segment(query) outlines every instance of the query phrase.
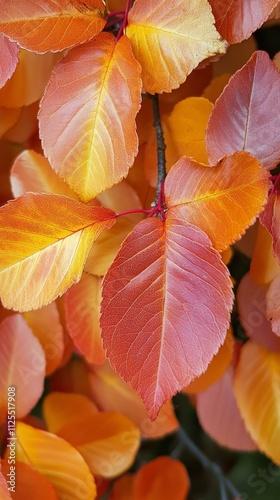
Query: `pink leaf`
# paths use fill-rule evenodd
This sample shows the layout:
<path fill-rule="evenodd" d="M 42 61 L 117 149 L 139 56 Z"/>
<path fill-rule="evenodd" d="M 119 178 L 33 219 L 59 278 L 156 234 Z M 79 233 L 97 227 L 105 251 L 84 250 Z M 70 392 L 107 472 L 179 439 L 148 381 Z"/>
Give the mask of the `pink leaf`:
<path fill-rule="evenodd" d="M 11 41 L 5 37 L 0 33 L 0 88 L 2 88 L 10 77 L 11 77 L 15 70 L 18 63 L 18 55 L 19 49 L 16 43 Z"/>
<path fill-rule="evenodd" d="M 214 164 L 226 155 L 237 151 L 246 150 L 259 160 L 265 169 L 271 169 L 280 161 L 280 148 L 278 138 L 280 134 L 280 74 L 270 59 L 267 53 L 257 50 L 243 67 L 235 73 L 216 102 L 208 123 L 206 140 L 209 160 Z"/>

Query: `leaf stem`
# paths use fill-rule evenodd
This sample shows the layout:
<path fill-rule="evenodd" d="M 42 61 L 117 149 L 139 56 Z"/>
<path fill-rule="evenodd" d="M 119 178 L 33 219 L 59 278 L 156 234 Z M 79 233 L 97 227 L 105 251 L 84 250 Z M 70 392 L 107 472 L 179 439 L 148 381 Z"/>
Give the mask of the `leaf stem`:
<path fill-rule="evenodd" d="M 226 478 L 220 466 L 208 458 L 197 446 L 190 438 L 186 433 L 182 426 L 177 432 L 178 437 L 180 441 L 179 443 L 171 455 L 174 458 L 182 448 L 182 444 L 198 459 L 204 468 L 208 470 L 216 476 L 219 483 L 220 488 L 221 500 L 228 500 L 227 491 L 235 498 L 241 496 L 234 486 L 228 478 Z"/>
<path fill-rule="evenodd" d="M 118 41 L 121 37 L 122 36 L 127 25 L 127 21 L 128 15 L 130 8 L 131 4 L 131 0 L 127 0 L 126 3 L 126 9 L 125 7 L 123 22 L 120 28 L 116 38 L 116 41 Z"/>
<path fill-rule="evenodd" d="M 157 163 L 158 175 L 156 191 L 156 195 L 154 204 L 156 205 L 163 202 L 163 184 L 167 174 L 166 169 L 166 162 L 165 151 L 166 147 L 164 139 L 164 135 L 160 117 L 159 105 L 158 94 L 147 94 L 152 101 L 153 109 L 154 125 L 156 133 L 157 149 Z"/>

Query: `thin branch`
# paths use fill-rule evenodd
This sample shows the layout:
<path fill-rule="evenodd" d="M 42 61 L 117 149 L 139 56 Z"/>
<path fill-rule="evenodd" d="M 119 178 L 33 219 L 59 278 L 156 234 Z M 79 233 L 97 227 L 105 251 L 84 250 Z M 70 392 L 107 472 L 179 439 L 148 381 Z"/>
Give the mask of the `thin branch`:
<path fill-rule="evenodd" d="M 235 498 L 241 496 L 234 486 L 228 478 L 226 478 L 220 466 L 208 458 L 197 446 L 190 438 L 186 433 L 182 427 L 177 432 L 178 437 L 181 443 L 183 443 L 188 450 L 199 460 L 203 467 L 213 473 L 217 478 L 219 483 L 221 496 L 221 500 L 227 500 L 227 495 L 226 490 Z M 179 451 L 176 446 L 175 450 Z M 174 458 L 175 453 L 172 457 Z"/>
<path fill-rule="evenodd" d="M 156 133 L 157 147 L 157 164 L 158 174 L 156 192 L 155 204 L 157 204 L 159 200 L 160 194 L 162 190 L 162 186 L 167 174 L 166 169 L 166 161 L 165 152 L 166 146 L 165 144 L 163 130 L 160 117 L 159 105 L 158 98 L 157 94 L 153 95 L 148 93 L 149 98 L 152 100 L 153 108 L 154 125 Z"/>

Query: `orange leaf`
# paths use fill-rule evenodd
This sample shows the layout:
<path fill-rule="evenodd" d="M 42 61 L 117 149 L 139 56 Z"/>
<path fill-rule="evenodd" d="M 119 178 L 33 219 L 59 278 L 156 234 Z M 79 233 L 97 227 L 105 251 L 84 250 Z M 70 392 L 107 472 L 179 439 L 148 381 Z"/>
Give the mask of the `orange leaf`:
<path fill-rule="evenodd" d="M 135 474 L 125 474 L 114 481 L 112 489 L 112 493 L 110 497 L 110 500 L 134 500 L 133 488 L 134 484 Z"/>
<path fill-rule="evenodd" d="M 89 376 L 92 396 L 99 409 L 103 411 L 116 411 L 126 416 L 137 425 L 140 429 L 142 436 L 150 439 L 162 437 L 169 433 L 174 432 L 178 427 L 178 422 L 175 416 L 171 401 L 167 401 L 161 409 L 156 420 L 152 422 L 149 417 L 146 409 L 142 401 L 136 391 L 119 376 L 111 367 L 107 362 L 101 366 L 94 366 Z"/>
<path fill-rule="evenodd" d="M 198 418 L 203 428 L 216 442 L 222 446 L 241 451 L 251 451 L 257 449 L 256 445 L 252 440 L 245 427 L 244 422 L 239 412 L 233 392 L 233 379 L 234 371 L 231 365 L 219 380 L 205 391 L 198 394 L 196 398 L 197 405 L 196 406 Z"/>
<path fill-rule="evenodd" d="M 51 377 L 50 382 L 51 391 L 68 392 L 73 393 L 73 392 L 81 394 L 91 398 L 91 393 L 89 381 L 89 368 L 82 358 L 72 358 L 66 365 L 56 371 Z"/>
<path fill-rule="evenodd" d="M 15 487 L 12 496 L 13 500 L 28 500 L 40 498 L 40 500 L 58 500 L 58 497 L 53 486 L 45 476 L 37 471 L 31 466 L 22 462 L 17 461 L 14 466 L 15 468 Z M 10 477 L 8 475 L 11 471 L 11 464 L 8 463 L 8 460 L 2 460 L 1 462 L 3 474 L 9 481 Z M 1 500 L 5 500 L 5 497 L 1 496 Z"/>
<path fill-rule="evenodd" d="M 66 312 L 66 321 L 69 334 L 73 340 L 76 347 L 85 357 L 89 363 L 93 363 L 102 364 L 106 359 L 102 344 L 99 322 L 101 294 L 101 278 L 84 273 L 79 283 L 75 284 L 66 292 L 65 300 Z"/>
<path fill-rule="evenodd" d="M 242 348 L 235 374 L 234 385 L 234 392 L 236 397 L 240 412 L 245 422 L 246 427 L 261 451 L 268 455 L 276 464 L 280 465 L 280 448 L 279 448 L 280 436 L 280 352 L 268 352 L 265 347 L 261 346 L 249 340 Z"/>
<path fill-rule="evenodd" d="M 1 345 L 0 356 L 0 422 L 2 423 L 9 407 L 11 417 L 14 415 L 11 411 L 16 409 L 16 417 L 21 418 L 28 414 L 39 399 L 43 391 L 44 386 L 45 368 L 45 358 L 43 350 L 39 342 L 32 332 L 23 318 L 20 314 L 13 314 L 4 320 L 0 326 L 0 341 Z M 10 399 L 8 399 L 8 387 L 15 387 L 15 391 L 11 391 Z"/>
<path fill-rule="evenodd" d="M 128 419 L 121 414 L 110 412 L 102 412 L 94 415 L 82 417 L 73 421 L 68 422 L 59 430 L 58 434 L 72 445 L 77 448 L 89 466 L 92 473 L 107 478 L 112 478 L 122 473 L 132 465 L 139 447 L 140 435 L 138 428 Z"/>
<path fill-rule="evenodd" d="M 54 169 L 84 201 L 88 201 L 106 189 L 119 182 L 125 177 L 137 154 L 138 142 L 136 131 L 135 118 L 140 106 L 141 94 L 140 66 L 134 58 L 128 38 L 124 36 L 116 43 L 112 34 L 102 33 L 91 42 L 71 50 L 57 66 L 52 75 L 43 98 L 39 115 L 40 131 L 44 151 Z"/>
<path fill-rule="evenodd" d="M 268 175 L 256 159 L 246 152 L 237 152 L 222 159 L 216 167 L 206 167 L 188 158 L 181 158 L 174 166 L 166 178 L 165 187 L 166 198 L 168 209 L 176 206 L 182 218 L 190 223 L 198 226 L 207 233 L 215 248 L 220 251 L 239 238 L 248 226 L 253 223 L 266 201 L 269 184 Z"/>
<path fill-rule="evenodd" d="M 136 475 L 133 485 L 133 491 L 134 493 L 133 500 L 156 500 L 154 499 L 169 500 L 172 498 L 178 500 L 186 500 L 190 487 L 190 481 L 186 469 L 182 463 L 167 456 L 161 456 L 142 466 Z"/>
<path fill-rule="evenodd" d="M 31 150 L 26 150 L 18 155 L 13 164 L 11 171 L 11 184 L 14 197 L 18 197 L 26 192 L 40 192 L 61 194 L 73 198 L 78 199 L 78 196 L 69 187 L 52 169 L 47 159 L 43 155 Z"/>
<path fill-rule="evenodd" d="M 0 89 L 2 88 L 13 74 L 18 63 L 18 50 L 19 52 L 18 46 L 0 33 L 0 55 L 1 53 L 0 60 Z"/>
<path fill-rule="evenodd" d="M 17 459 L 22 462 L 32 465 L 37 471 L 46 476 L 48 480 L 52 483 L 59 498 L 67 498 L 67 500 L 77 500 L 77 498 L 83 498 L 83 500 L 94 500 L 96 497 L 96 489 L 93 477 L 88 467 L 80 453 L 67 442 L 51 433 L 33 428 L 21 422 L 17 422 Z"/>
<path fill-rule="evenodd" d="M 208 0 L 211 6 L 216 20 L 216 27 L 223 37 L 230 43 L 237 43 L 248 37 L 266 21 L 269 15 L 277 4 L 279 0 L 267 0 L 264 2 L 260 0 Z"/>
<path fill-rule="evenodd" d="M 4 500 L 11 500 L 11 495 L 8 489 L 8 485 L 7 484 L 4 476 L 2 472 L 0 467 L 0 491 L 1 499 Z"/>
<path fill-rule="evenodd" d="M 56 434 L 60 429 L 63 426 L 71 421 L 78 419 L 85 416 L 96 414 L 98 410 L 93 402 L 83 395 L 74 393 L 51 392 L 44 398 L 43 405 L 43 415 L 49 431 Z"/>
<path fill-rule="evenodd" d="M 85 261 L 93 242 L 104 229 L 109 229 L 114 223 L 114 214 L 111 210 L 98 207 L 87 206 L 75 200 L 60 195 L 28 193 L 0 208 L 0 246 L 1 258 L 0 263 L 1 275 L 0 293 L 4 306 L 8 308 L 14 308 L 21 311 L 35 309 L 46 305 L 65 292 L 72 284 L 80 279 Z"/>
<path fill-rule="evenodd" d="M 219 380 L 228 367 L 232 359 L 233 355 L 233 338 L 232 329 L 230 328 L 227 333 L 225 341 L 211 361 L 206 371 L 187 386 L 183 391 L 184 393 L 189 394 L 193 394 L 204 391 L 218 380 Z"/>
<path fill-rule="evenodd" d="M 5 4 L 1 3 L 0 8 L 0 31 L 12 39 L 16 41 L 23 47 L 31 51 L 42 53 L 49 51 L 60 51 L 91 39 L 95 36 L 103 29 L 105 22 L 102 16 L 104 9 L 104 5 L 102 0 L 94 0 L 91 4 L 90 9 L 83 7 L 84 2 L 76 2 L 80 7 L 72 6 L 74 2 L 70 2 L 65 0 L 48 0 L 46 5 L 37 0 L 22 0 L 17 4 L 12 0 L 5 0 Z"/>
<path fill-rule="evenodd" d="M 220 97 L 217 99 L 208 123 L 206 141 L 208 154 L 210 162 L 214 164 L 226 155 L 239 151 L 246 150 L 259 160 L 263 167 L 269 170 L 275 167 L 280 162 L 280 149 L 277 139 L 280 129 L 280 74 L 266 52 L 257 50 L 243 67 L 232 76 Z"/>
<path fill-rule="evenodd" d="M 128 15 L 128 25 L 126 29 L 126 33 L 131 42 L 134 54 L 142 67 L 142 76 L 145 92 L 155 93 L 170 92 L 184 82 L 193 69 L 203 60 L 218 53 L 224 53 L 226 45 L 221 39 L 214 26 L 214 20 L 209 3 L 204 0 L 189 0 L 186 5 L 185 0 L 174 0 L 171 4 L 170 0 L 163 0 L 159 3 L 155 2 L 145 2 L 141 0 L 136 0 Z"/>
<path fill-rule="evenodd" d="M 232 301 L 231 284 L 227 269 L 221 260 L 217 251 L 213 249 L 207 235 L 198 228 L 184 222 L 173 210 L 173 218 L 168 213 L 165 223 L 157 218 L 148 218 L 138 224 L 126 239 L 104 279 L 103 284 L 101 310 L 101 322 L 103 342 L 108 359 L 117 372 L 138 391 L 148 410 L 151 418 L 155 419 L 162 404 L 204 371 L 224 340 L 226 333 Z"/>
<path fill-rule="evenodd" d="M 48 80 L 49 79 L 54 66 L 62 56 L 59 54 L 48 53 L 43 55 L 39 55 L 22 49 L 19 54 L 19 62 L 12 77 L 0 91 L 0 106 L 4 106 L 8 108 L 27 106 L 33 103 L 41 98 Z"/>
<path fill-rule="evenodd" d="M 267 300 L 267 308 L 266 313 L 267 317 L 271 322 L 271 327 L 273 332 L 279 337 L 280 335 L 280 303 L 279 299 L 280 295 L 280 275 L 278 275 L 272 282 L 269 287 L 266 298 Z"/>
<path fill-rule="evenodd" d="M 24 317 L 35 335 L 38 339 L 44 351 L 46 360 L 46 375 L 48 376 L 60 366 L 60 364 L 64 350 L 64 334 L 57 307 L 55 302 L 54 302 L 36 311 L 31 311 L 24 314 Z"/>
<path fill-rule="evenodd" d="M 256 284 L 266 284 L 273 280 L 280 272 L 280 265 L 273 253 L 273 243 L 271 235 L 263 225 L 259 223 L 256 242 L 250 266 L 250 275 Z M 267 210 L 271 200 L 271 194 L 263 213 L 260 216 L 261 221 Z M 277 208 L 275 205 L 275 215 L 272 216 L 277 218 Z M 276 221 L 275 227 L 277 227 L 277 223 Z"/>
<path fill-rule="evenodd" d="M 0 137 L 6 133 L 17 121 L 20 117 L 21 111 L 20 109 L 9 109 L 1 106 L 0 111 Z"/>

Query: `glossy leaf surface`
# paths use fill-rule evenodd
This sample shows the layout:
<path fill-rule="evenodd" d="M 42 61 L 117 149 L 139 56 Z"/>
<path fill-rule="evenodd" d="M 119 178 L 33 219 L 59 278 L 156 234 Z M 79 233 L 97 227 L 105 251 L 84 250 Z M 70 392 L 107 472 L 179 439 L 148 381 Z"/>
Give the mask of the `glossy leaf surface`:
<path fill-rule="evenodd" d="M 216 102 L 208 124 L 206 143 L 210 162 L 215 163 L 228 154 L 237 151 L 246 150 L 259 160 L 265 169 L 272 169 L 280 161 L 280 148 L 277 139 L 280 132 L 280 75 L 266 52 L 256 51 L 242 69 L 235 73 Z"/>
<path fill-rule="evenodd" d="M 166 178 L 165 187 L 166 201 L 169 208 L 176 206 L 182 218 L 190 223 L 198 226 L 207 233 L 215 248 L 222 250 L 240 237 L 248 226 L 253 223 L 260 210 L 266 201 L 269 184 L 267 173 L 262 169 L 258 161 L 246 152 L 240 152 L 226 157 L 216 166 L 212 168 L 206 167 L 186 157 L 180 159 L 174 166 Z"/>
<path fill-rule="evenodd" d="M 92 244 L 104 229 L 109 229 L 114 223 L 114 213 L 110 210 L 97 207 L 86 206 L 75 200 L 59 195 L 28 193 L 7 204 L 0 209 L 1 228 L 0 233 L 0 249 L 1 253 L 0 268 L 1 283 L 0 288 L 0 294 L 5 307 L 12 308 L 23 311 L 39 308 L 47 304 L 66 291 L 72 284 L 80 279 L 85 261 Z"/>
<path fill-rule="evenodd" d="M 170 92 L 179 86 L 199 63 L 206 58 L 225 51 L 225 46 L 214 26 L 214 20 L 209 3 L 205 0 L 189 0 L 186 5 L 185 0 L 176 0 L 171 3 L 167 0 L 159 2 L 145 2 L 141 0 L 136 0 L 128 15 L 128 25 L 126 29 L 126 33 L 131 42 L 135 57 L 141 63 L 143 84 L 146 91 L 152 93 Z"/>
<path fill-rule="evenodd" d="M 133 56 L 128 38 L 124 36 L 117 42 L 110 33 L 102 33 L 91 42 L 71 50 L 57 66 L 52 75 L 41 103 L 39 118 L 43 149 L 53 168 L 84 201 L 88 201 L 106 189 L 119 182 L 125 177 L 137 154 L 138 142 L 136 131 L 135 118 L 140 106 L 141 94 L 140 66 Z"/>
<path fill-rule="evenodd" d="M 107 356 L 116 371 L 138 391 L 146 406 L 152 419 L 155 419 L 163 403 L 204 371 L 224 340 L 226 333 L 232 301 L 231 285 L 227 269 L 221 261 L 219 255 L 211 246 L 209 239 L 200 229 L 185 222 L 173 212 L 173 218 L 167 216 L 165 223 L 156 218 L 147 219 L 137 225 L 124 242 L 114 262 L 103 281 L 101 316 L 102 337 Z"/>
<path fill-rule="evenodd" d="M 43 53 L 49 51 L 60 51 L 88 40 L 97 35 L 103 28 L 105 24 L 102 14 L 104 11 L 104 5 L 102 0 L 94 0 L 90 2 L 90 8 L 85 8 L 84 2 L 80 1 L 75 2 L 63 0 L 48 0 L 42 3 L 40 0 L 22 0 L 16 3 L 12 0 L 2 0 L 0 3 L 0 29 L 3 33 L 19 43 L 23 47 L 34 52 Z"/>

